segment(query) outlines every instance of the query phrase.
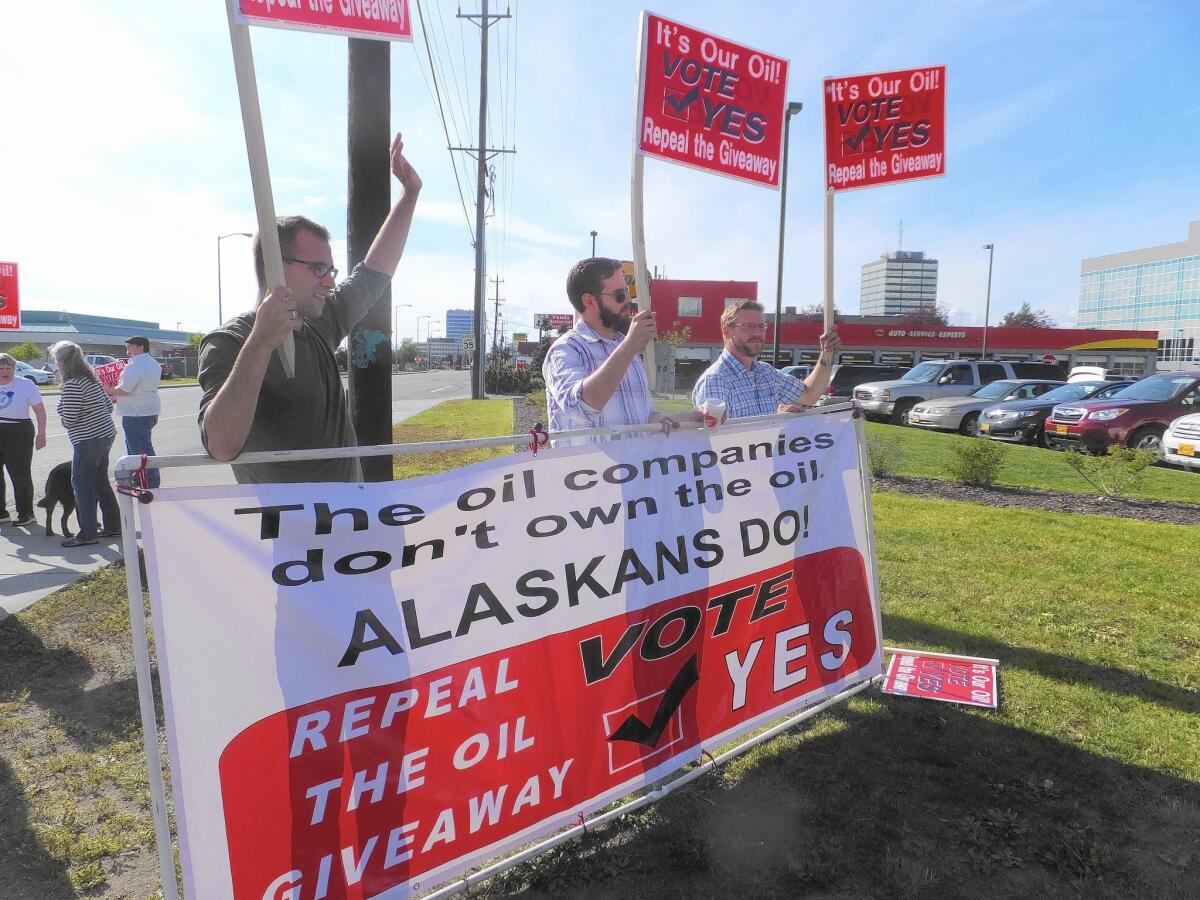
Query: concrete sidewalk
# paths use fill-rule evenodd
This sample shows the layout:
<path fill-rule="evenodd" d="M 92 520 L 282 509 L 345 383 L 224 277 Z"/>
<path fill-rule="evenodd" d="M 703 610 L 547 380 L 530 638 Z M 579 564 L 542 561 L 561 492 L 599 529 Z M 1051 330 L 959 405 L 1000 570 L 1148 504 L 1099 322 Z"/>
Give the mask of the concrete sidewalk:
<path fill-rule="evenodd" d="M 0 620 L 25 608 L 42 598 L 74 582 L 84 575 L 122 558 L 121 538 L 102 540 L 97 544 L 76 548 L 63 548 L 60 542 L 64 539 L 60 532 L 60 510 L 56 509 L 53 524 L 56 534 L 51 537 L 45 535 L 45 511 L 39 508 L 37 524 L 19 529 L 8 523 L 0 524 Z M 171 486 L 221 485 L 234 483 L 232 471 L 228 464 L 203 467 L 172 469 L 169 478 Z M 77 518 L 73 514 L 67 523 L 74 532 L 78 529 Z"/>

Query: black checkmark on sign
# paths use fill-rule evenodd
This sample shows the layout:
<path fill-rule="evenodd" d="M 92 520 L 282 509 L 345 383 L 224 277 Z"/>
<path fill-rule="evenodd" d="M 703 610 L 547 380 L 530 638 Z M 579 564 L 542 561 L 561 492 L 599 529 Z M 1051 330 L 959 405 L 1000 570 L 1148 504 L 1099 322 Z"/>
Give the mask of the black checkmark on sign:
<path fill-rule="evenodd" d="M 648 725 L 635 715 L 630 715 L 607 740 L 611 741 L 627 741 L 653 747 L 659 742 L 671 718 L 690 689 L 699 679 L 697 656 L 693 655 L 675 675 L 660 701 L 652 722 Z"/>
<path fill-rule="evenodd" d="M 671 92 L 667 92 L 664 97 L 664 103 L 673 108 L 677 117 L 686 121 L 688 119 L 686 112 L 689 106 L 700 97 L 700 88 L 697 86 L 681 96 L 678 100 L 671 96 Z"/>

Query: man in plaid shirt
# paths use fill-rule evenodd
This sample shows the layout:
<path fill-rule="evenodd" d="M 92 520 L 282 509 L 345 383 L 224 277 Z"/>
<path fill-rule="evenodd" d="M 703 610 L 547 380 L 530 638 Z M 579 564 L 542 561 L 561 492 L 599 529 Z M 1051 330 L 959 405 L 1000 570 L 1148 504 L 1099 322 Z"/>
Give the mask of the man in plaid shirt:
<path fill-rule="evenodd" d="M 842 344 L 835 328 L 819 336 L 820 355 L 817 365 L 803 382 L 756 359 L 763 349 L 766 327 L 763 306 L 756 301 L 741 300 L 726 307 L 721 317 L 724 348 L 719 358 L 700 377 L 692 392 L 692 402 L 699 410 L 707 400 L 723 400 L 726 406 L 726 419 L 733 419 L 784 412 L 796 412 L 814 405 L 828 386 L 831 376 L 831 367 Z"/>
<path fill-rule="evenodd" d="M 550 432 L 613 426 L 645 424 L 666 421 L 699 419 L 699 413 L 686 413 L 669 420 L 653 406 L 640 352 L 657 336 L 655 315 L 650 309 L 634 315 L 620 261 L 595 257 L 579 261 L 567 276 L 567 295 L 578 315 L 575 327 L 557 339 L 548 351 L 543 366 Z"/>

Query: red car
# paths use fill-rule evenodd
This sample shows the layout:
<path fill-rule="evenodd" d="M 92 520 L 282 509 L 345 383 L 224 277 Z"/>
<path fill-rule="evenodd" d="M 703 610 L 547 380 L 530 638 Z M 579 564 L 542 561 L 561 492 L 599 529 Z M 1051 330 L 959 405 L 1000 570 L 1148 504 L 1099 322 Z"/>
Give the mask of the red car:
<path fill-rule="evenodd" d="M 156 359 L 160 366 L 162 379 L 170 379 L 174 377 L 173 365 Z M 130 357 L 125 357 L 120 360 L 122 363 L 128 365 Z"/>
<path fill-rule="evenodd" d="M 1100 400 L 1070 402 L 1055 406 L 1044 424 L 1047 445 L 1056 449 L 1083 449 L 1096 454 L 1104 453 L 1111 445 L 1119 445 L 1161 452 L 1163 434 L 1173 419 L 1200 410 L 1200 371 L 1161 372 L 1136 382 L 1113 396 Z"/>

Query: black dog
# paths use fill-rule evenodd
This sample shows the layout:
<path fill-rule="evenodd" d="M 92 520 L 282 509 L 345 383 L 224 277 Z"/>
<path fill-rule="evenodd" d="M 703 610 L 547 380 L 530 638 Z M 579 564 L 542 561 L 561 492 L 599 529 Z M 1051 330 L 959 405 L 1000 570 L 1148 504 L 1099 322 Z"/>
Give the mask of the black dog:
<path fill-rule="evenodd" d="M 72 532 L 68 530 L 68 519 L 77 507 L 71 477 L 71 461 L 57 464 L 49 473 L 45 488 L 45 497 L 35 505 L 47 509 L 46 526 L 46 536 L 53 536 L 52 518 L 56 504 L 62 506 L 60 525 L 64 537 L 72 537 Z"/>

